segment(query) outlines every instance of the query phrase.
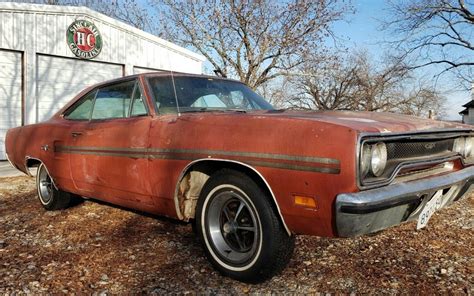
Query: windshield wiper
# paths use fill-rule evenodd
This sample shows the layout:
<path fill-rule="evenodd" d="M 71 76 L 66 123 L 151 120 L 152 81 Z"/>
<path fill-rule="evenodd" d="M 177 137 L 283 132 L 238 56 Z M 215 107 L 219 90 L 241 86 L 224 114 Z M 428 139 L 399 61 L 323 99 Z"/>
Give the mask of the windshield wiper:
<path fill-rule="evenodd" d="M 247 111 L 243 109 L 236 109 L 232 108 L 228 109 L 210 109 L 206 107 L 202 107 L 202 108 L 189 109 L 185 110 L 181 109 L 180 113 L 189 113 L 208 112 L 235 112 L 246 113 Z"/>
<path fill-rule="evenodd" d="M 226 109 L 223 111 L 230 112 L 235 112 L 246 113 L 248 112 L 244 109 L 232 108 L 228 109 Z"/>
<path fill-rule="evenodd" d="M 204 108 L 191 109 L 185 110 L 181 110 L 180 113 L 191 113 L 202 112 L 211 111 L 213 110 L 208 110 L 208 108 L 202 107 Z"/>

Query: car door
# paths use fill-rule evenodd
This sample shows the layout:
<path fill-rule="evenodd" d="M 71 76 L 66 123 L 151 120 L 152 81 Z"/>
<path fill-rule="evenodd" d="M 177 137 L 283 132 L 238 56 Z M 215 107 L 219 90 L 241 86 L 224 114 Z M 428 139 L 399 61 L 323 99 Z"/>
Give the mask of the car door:
<path fill-rule="evenodd" d="M 77 189 L 81 191 L 84 195 L 105 200 L 114 203 L 124 204 L 124 200 L 137 203 L 151 204 L 148 182 L 146 176 L 148 169 L 148 160 L 145 152 L 148 146 L 149 138 L 150 119 L 140 85 L 137 79 L 102 86 L 93 91 L 88 99 L 92 102 L 88 120 L 79 122 L 70 130 L 70 140 L 68 146 L 72 178 Z"/>

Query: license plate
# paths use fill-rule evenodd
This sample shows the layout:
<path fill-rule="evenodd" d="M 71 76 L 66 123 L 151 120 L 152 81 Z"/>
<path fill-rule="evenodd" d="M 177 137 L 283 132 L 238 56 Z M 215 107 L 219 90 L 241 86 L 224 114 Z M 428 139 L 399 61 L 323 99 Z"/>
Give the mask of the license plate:
<path fill-rule="evenodd" d="M 435 194 L 431 199 L 431 200 L 427 202 L 420 214 L 418 220 L 417 225 L 417 229 L 421 229 L 425 227 L 433 214 L 433 213 L 444 205 L 443 198 L 442 190 L 438 190 Z"/>

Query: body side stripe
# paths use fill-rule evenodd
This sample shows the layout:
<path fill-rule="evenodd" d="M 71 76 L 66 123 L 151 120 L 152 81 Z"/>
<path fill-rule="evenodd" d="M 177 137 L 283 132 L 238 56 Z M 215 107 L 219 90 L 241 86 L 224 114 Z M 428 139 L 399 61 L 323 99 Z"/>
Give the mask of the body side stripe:
<path fill-rule="evenodd" d="M 131 148 L 101 147 L 58 146 L 56 146 L 55 151 L 61 153 L 122 157 L 136 158 L 159 159 L 182 160 L 194 160 L 200 158 L 199 156 L 205 155 L 209 158 L 214 158 L 214 156 L 227 156 L 255 166 L 269 167 L 283 169 L 336 174 L 340 174 L 339 160 L 327 158 L 312 157 L 262 153 L 211 150 L 165 149 Z M 309 165 L 295 164 L 258 160 L 242 160 L 237 157 L 255 158 L 273 160 L 281 160 L 310 163 Z"/>

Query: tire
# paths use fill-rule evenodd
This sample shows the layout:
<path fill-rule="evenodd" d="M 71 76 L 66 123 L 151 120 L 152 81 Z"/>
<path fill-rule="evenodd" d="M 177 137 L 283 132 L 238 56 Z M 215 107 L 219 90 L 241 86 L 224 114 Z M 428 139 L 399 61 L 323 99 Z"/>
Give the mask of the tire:
<path fill-rule="evenodd" d="M 288 264 L 294 249 L 295 238 L 286 232 L 268 195 L 248 176 L 238 171 L 223 169 L 211 176 L 202 189 L 196 211 L 196 227 L 198 236 L 202 243 L 207 257 L 217 270 L 224 275 L 240 281 L 255 283 L 262 282 L 277 274 Z"/>
<path fill-rule="evenodd" d="M 50 211 L 64 209 L 70 206 L 73 198 L 71 194 L 57 189 L 53 183 L 48 171 L 44 164 L 40 164 L 40 165 L 37 171 L 36 180 L 38 195 L 39 200 L 45 209 Z"/>

